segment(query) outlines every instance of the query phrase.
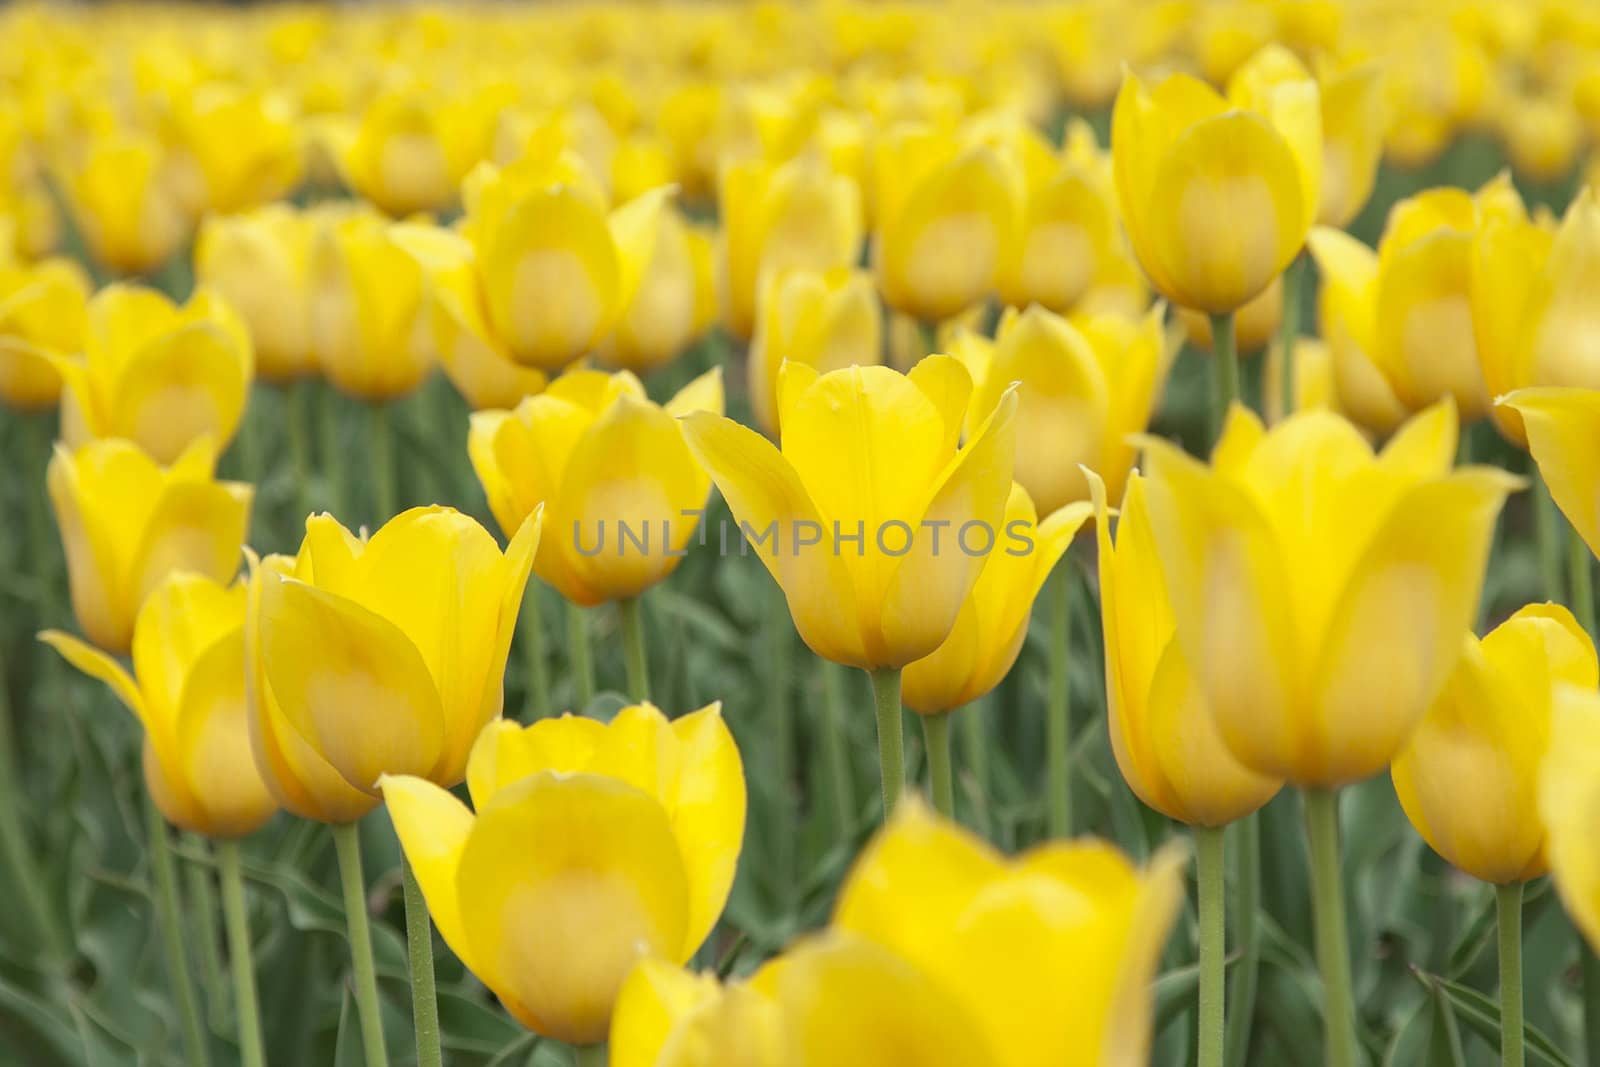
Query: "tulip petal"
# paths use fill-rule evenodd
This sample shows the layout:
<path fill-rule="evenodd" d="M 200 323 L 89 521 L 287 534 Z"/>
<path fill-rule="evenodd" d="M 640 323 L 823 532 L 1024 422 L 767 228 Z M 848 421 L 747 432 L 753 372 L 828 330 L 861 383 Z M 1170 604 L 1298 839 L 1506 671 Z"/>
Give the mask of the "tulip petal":
<path fill-rule="evenodd" d="M 643 958 L 630 972 L 619 992 L 608 1038 L 610 1067 L 658 1067 L 662 1053 L 676 1029 L 697 1009 L 716 1001 L 721 992 L 714 976 L 690 972 L 656 958 Z"/>
<path fill-rule="evenodd" d="M 244 634 L 241 626 L 200 653 L 190 665 L 175 714 L 176 762 L 167 768 L 173 779 L 181 778 L 203 815 L 203 824 L 185 827 L 211 837 L 238 838 L 256 831 L 278 808 L 257 770 L 250 744 L 245 693 Z"/>
<path fill-rule="evenodd" d="M 665 800 L 689 879 L 690 896 L 683 954 L 692 955 L 709 935 L 726 904 L 734 880 L 744 835 L 746 816 L 746 785 L 741 757 L 733 737 L 724 722 L 719 702 L 673 720 L 670 728 L 678 744 L 676 774 Z"/>
<path fill-rule="evenodd" d="M 1521 389 L 1500 401 L 1522 414 L 1531 453 L 1554 500 L 1593 553 L 1600 555 L 1600 391 L 1551 388 Z"/>
<path fill-rule="evenodd" d="M 569 714 L 551 719 L 543 719 L 525 727 L 509 720 L 498 720 L 485 727 L 472 748 L 467 767 L 467 781 L 474 804 L 481 810 L 502 790 L 541 771 L 571 774 L 589 770 L 608 727 L 595 720 Z"/>
<path fill-rule="evenodd" d="M 178 570 L 191 570 L 221 583 L 229 580 L 239 570 L 240 549 L 246 535 L 254 488 L 242 483 L 170 482 L 158 501 L 135 554 L 128 585 L 136 603 L 142 603 L 164 578 Z"/>
<path fill-rule="evenodd" d="M 160 462 L 169 463 L 195 438 L 208 434 L 220 445 L 231 439 L 243 414 L 249 382 L 249 365 L 241 365 L 236 339 L 214 322 L 194 322 L 165 334 L 138 350 L 128 361 L 108 400 L 109 422 L 103 432 L 135 440 Z"/>
<path fill-rule="evenodd" d="M 74 636 L 58 630 L 48 630 L 40 633 L 38 639 L 51 647 L 78 671 L 107 685 L 120 702 L 143 721 L 145 717 L 144 701 L 134 678 L 111 656 Z"/>
<path fill-rule="evenodd" d="M 1600 698 L 1592 691 L 1565 686 L 1556 693 L 1551 746 L 1540 773 L 1539 810 L 1548 832 L 1547 849 L 1554 879 L 1566 909 L 1592 947 L 1600 946 L 1600 849 L 1596 848 L 1594 829 L 1600 809 L 1600 713 Z"/>
<path fill-rule="evenodd" d="M 969 401 L 974 390 L 971 375 L 960 361 L 950 356 L 935 353 L 920 360 L 907 374 L 908 379 L 924 393 L 942 415 L 946 429 L 944 449 L 948 452 L 954 452 L 958 446 Z"/>
<path fill-rule="evenodd" d="M 706 411 L 716 415 L 723 415 L 725 405 L 722 367 L 714 367 L 692 380 L 677 392 L 664 406 L 666 413 L 675 418 L 696 411 Z"/>
<path fill-rule="evenodd" d="M 477 971 L 480 963 L 471 955 L 459 892 L 458 869 L 476 821 L 472 812 L 449 791 L 425 779 L 406 775 L 383 775 L 378 784 L 404 854 L 415 875 L 433 921 L 448 946 L 469 969 Z"/>

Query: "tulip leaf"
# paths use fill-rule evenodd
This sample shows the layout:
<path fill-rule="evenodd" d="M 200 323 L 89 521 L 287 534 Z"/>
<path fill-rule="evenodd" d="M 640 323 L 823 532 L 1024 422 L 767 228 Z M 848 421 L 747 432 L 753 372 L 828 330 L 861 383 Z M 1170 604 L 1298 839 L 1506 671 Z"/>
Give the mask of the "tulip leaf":
<path fill-rule="evenodd" d="M 1430 989 L 1431 1017 L 1428 1063 L 1437 1067 L 1464 1067 L 1465 1059 L 1458 1025 L 1450 1000 L 1441 992 L 1438 982 L 1433 982 Z"/>
<path fill-rule="evenodd" d="M 1414 976 L 1432 995 L 1436 990 L 1438 995 L 1447 998 L 1455 1015 L 1465 1027 L 1495 1048 L 1499 1048 L 1501 1036 L 1499 1006 L 1494 1000 L 1482 993 L 1456 982 L 1414 969 Z M 1525 1025 L 1525 1043 L 1527 1048 L 1553 1067 L 1574 1067 L 1573 1061 L 1544 1033 L 1532 1025 Z"/>
<path fill-rule="evenodd" d="M 1167 970 L 1158 976 L 1154 984 L 1154 1018 L 1152 1033 L 1159 1033 L 1179 1015 L 1192 1007 L 1198 994 L 1199 980 L 1199 963 L 1194 963 Z"/>

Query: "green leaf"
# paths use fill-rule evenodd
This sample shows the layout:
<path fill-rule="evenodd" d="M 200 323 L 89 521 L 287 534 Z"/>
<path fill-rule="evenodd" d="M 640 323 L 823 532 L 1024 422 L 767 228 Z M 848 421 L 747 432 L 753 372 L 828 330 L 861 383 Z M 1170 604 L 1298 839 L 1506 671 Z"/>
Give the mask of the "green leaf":
<path fill-rule="evenodd" d="M 1447 979 L 1414 969 L 1417 979 L 1432 993 L 1436 987 L 1438 992 L 1448 999 L 1456 1017 L 1472 1032 L 1498 1050 L 1501 1039 L 1500 1012 L 1497 1004 L 1489 997 L 1478 991 Z M 1553 1067 L 1575 1067 L 1574 1063 L 1547 1035 L 1529 1024 L 1525 1029 L 1525 1046 Z"/>

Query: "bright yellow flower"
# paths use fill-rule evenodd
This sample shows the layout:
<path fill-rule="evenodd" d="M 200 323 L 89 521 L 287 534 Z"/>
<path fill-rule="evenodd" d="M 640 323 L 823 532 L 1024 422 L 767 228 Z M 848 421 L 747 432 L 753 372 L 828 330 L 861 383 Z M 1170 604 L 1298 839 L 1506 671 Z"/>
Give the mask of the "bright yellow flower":
<path fill-rule="evenodd" d="M 311 346 L 310 311 L 310 258 L 313 230 L 310 218 L 283 204 L 273 204 L 240 215 L 208 217 L 201 226 L 194 250 L 196 276 L 200 284 L 219 293 L 247 323 L 254 346 L 257 377 L 276 384 L 284 384 L 316 372 L 316 363 Z"/>
<path fill-rule="evenodd" d="M 1600 290 L 1600 205 L 1593 190 L 1584 189 L 1572 203 L 1557 231 L 1521 218 L 1497 220 L 1479 230 L 1472 252 L 1470 290 L 1477 348 L 1489 394 L 1496 397 L 1527 386 L 1600 388 L 1600 310 L 1593 295 Z M 1502 432 L 1515 443 L 1525 443 L 1521 420 L 1514 406 L 1498 405 L 1492 411 Z"/>
<path fill-rule="evenodd" d="M 1555 691 L 1565 684 L 1595 689 L 1600 680 L 1593 644 L 1568 610 L 1552 603 L 1525 606 L 1481 640 L 1467 634 L 1459 663 L 1391 769 L 1399 801 L 1417 832 L 1448 862 L 1480 880 L 1498 884 L 1527 881 L 1546 873 L 1545 830 L 1538 812 L 1538 778 L 1549 747 Z"/>
<path fill-rule="evenodd" d="M 1553 878 L 1567 911 L 1593 948 L 1600 948 L 1600 850 L 1593 830 L 1600 808 L 1600 697 L 1591 689 L 1565 687 L 1558 690 L 1552 722 L 1550 747 L 1539 777 L 1539 811 L 1547 833 L 1546 849 Z"/>
<path fill-rule="evenodd" d="M 792 270 L 772 277 L 760 307 L 755 335 L 748 350 L 749 392 L 756 424 L 770 435 L 778 434 L 778 383 L 780 368 L 785 361 L 804 363 L 824 373 L 855 365 L 870 365 L 882 362 L 882 312 L 871 276 L 861 269 L 837 268 L 828 271 Z"/>
<path fill-rule="evenodd" d="M 114 272 L 128 274 L 145 273 L 165 263 L 177 252 L 192 230 L 192 219 L 182 204 L 167 160 L 159 143 L 148 135 L 130 132 L 89 137 L 82 157 L 62 169 L 63 190 L 93 258 Z"/>
<path fill-rule="evenodd" d="M 922 714 L 936 714 L 960 708 L 993 690 L 1009 673 L 1021 651 L 1035 597 L 1091 511 L 1088 502 L 1069 503 L 1040 521 L 1027 491 L 1019 484 L 1013 484 L 1002 522 L 1009 546 L 992 554 L 962 606 L 949 637 L 931 654 L 906 666 L 901 680 L 904 705 Z"/>
<path fill-rule="evenodd" d="M 1259 294 L 1236 311 L 1234 318 L 1236 353 L 1240 358 L 1259 354 L 1275 339 L 1281 327 L 1283 308 L 1283 278 L 1281 274 Z M 1186 308 L 1178 308 L 1178 315 L 1191 345 L 1211 352 L 1212 334 L 1209 316 Z"/>
<path fill-rule="evenodd" d="M 72 603 L 81 630 L 99 647 L 118 655 L 128 649 L 137 612 L 151 592 L 173 571 L 194 571 L 219 582 L 228 580 L 238 568 L 241 545 L 247 532 L 253 489 L 248 484 L 214 481 L 215 450 L 208 438 L 196 441 L 166 470 L 131 442 L 119 439 L 100 440 L 75 448 L 57 444 L 47 472 L 47 485 L 64 545 Z"/>
<path fill-rule="evenodd" d="M 412 508 L 386 523 L 367 541 L 358 539 L 328 514 L 311 516 L 297 558 L 272 556 L 252 565 L 245 647 L 251 737 L 257 762 L 269 789 L 285 809 L 304 818 L 333 823 L 352 822 L 379 803 L 378 780 L 384 774 L 416 775 L 448 787 L 462 781 L 475 737 L 502 709 L 504 668 L 531 564 L 540 539 L 537 515 L 518 527 L 504 555 L 482 526 L 451 508 Z"/>
<path fill-rule="evenodd" d="M 1451 472 L 1459 428 L 1448 399 L 1409 421 L 1377 457 L 1358 429 L 1338 416 L 1323 412 L 1298 413 L 1267 432 L 1247 409 L 1235 406 L 1208 467 L 1164 441 L 1147 441 L 1149 514 L 1176 621 L 1178 641 L 1229 750 L 1247 768 L 1306 787 L 1333 787 L 1368 777 L 1387 766 L 1398 754 L 1460 657 L 1460 640 L 1475 616 L 1495 520 L 1506 495 L 1522 483 L 1499 469 L 1475 466 Z"/>
<path fill-rule="evenodd" d="M 355 191 L 394 217 L 447 208 L 456 201 L 459 184 L 475 164 L 488 157 L 493 128 L 495 100 L 446 98 L 442 103 L 433 99 L 435 94 L 419 87 L 381 94 L 368 105 L 342 160 L 346 180 Z"/>
<path fill-rule="evenodd" d="M 544 1036 L 583 1045 L 605 1041 L 619 988 L 637 959 L 651 955 L 685 963 L 711 932 L 729 895 L 745 830 L 746 792 L 741 758 L 716 704 L 670 722 L 649 704 L 623 708 L 608 725 L 573 716 L 543 720 L 525 728 L 506 720 L 488 725 L 472 748 L 466 777 L 475 812 L 438 785 L 413 777 L 385 776 L 381 783 L 385 802 L 440 933 L 462 961 L 522 1024 Z"/>
<path fill-rule="evenodd" d="M 629 287 L 619 293 L 620 314 L 611 333 L 602 343 L 597 354 L 605 363 L 641 373 L 665 365 L 686 350 L 708 323 L 703 319 L 696 242 L 708 240 L 693 228 L 676 208 L 650 193 L 644 193 L 650 204 L 641 223 L 640 251 L 644 262 L 641 270 L 625 272 L 624 281 Z"/>
<path fill-rule="evenodd" d="M 1133 249 L 1155 288 L 1175 303 L 1210 313 L 1235 311 L 1268 286 L 1300 251 L 1320 203 L 1321 123 L 1317 84 L 1287 55 L 1271 47 L 1242 71 L 1226 100 L 1202 82 L 1182 73 L 1170 76 L 1151 90 L 1131 73 L 1126 76 L 1113 113 L 1112 154 L 1119 199 Z"/>
<path fill-rule="evenodd" d="M 546 530 L 533 568 L 537 574 L 574 604 L 586 605 L 634 597 L 671 574 L 693 537 L 710 488 L 710 478 L 691 453 L 676 417 L 697 411 L 720 417 L 723 410 L 721 369 L 713 369 L 687 385 L 664 406 L 651 403 L 638 379 L 626 370 L 612 375 L 592 370 L 575 370 L 555 380 L 544 393 L 526 398 L 514 411 L 481 411 L 472 416 L 467 450 L 497 521 L 506 532 L 516 529 L 534 509 L 544 506 Z"/>
<path fill-rule="evenodd" d="M 951 356 L 929 356 L 905 375 L 884 367 L 854 367 L 823 374 L 803 363 L 785 363 L 780 370 L 781 449 L 733 420 L 698 413 L 684 419 L 688 443 L 716 480 L 750 549 L 756 551 L 783 590 L 798 631 L 813 651 L 831 661 L 869 669 L 904 666 L 933 652 L 948 637 L 989 554 L 1007 547 L 1002 522 L 1012 480 L 1016 398 L 1008 394 L 958 449 L 972 385 L 967 371 Z"/>
<path fill-rule="evenodd" d="M 859 258 L 863 232 L 861 197 L 855 184 L 807 156 L 778 165 L 759 159 L 740 160 L 725 167 L 721 175 L 719 201 L 722 223 L 721 269 L 724 288 L 724 325 L 738 338 L 750 338 L 757 321 L 757 301 L 771 277 L 793 269 L 824 271 L 855 266 Z"/>
<path fill-rule="evenodd" d="M 1371 196 L 1383 148 L 1387 120 L 1381 68 L 1372 62 L 1325 75 L 1321 81 L 1322 167 L 1320 198 L 1316 223 L 1335 228 L 1345 228 L 1359 214 Z"/>
<path fill-rule="evenodd" d="M 52 258 L 32 266 L 0 264 L 0 401 L 17 410 L 42 410 L 56 405 L 61 394 L 61 377 L 50 360 L 81 351 L 89 289 L 89 279 L 74 261 Z"/>
<path fill-rule="evenodd" d="M 219 83 L 202 87 L 180 99 L 174 116 L 176 147 L 180 160 L 194 168 L 199 202 L 195 215 L 208 211 L 230 213 L 265 204 L 287 195 L 301 176 L 304 161 L 301 135 L 296 116 L 284 98 L 260 91 Z"/>
<path fill-rule="evenodd" d="M 1118 494 L 1136 455 L 1128 436 L 1146 429 L 1173 355 L 1162 328 L 1162 309 L 1156 308 L 1135 320 L 1112 314 L 1063 318 L 1035 306 L 1024 312 L 1006 311 L 993 346 L 970 334 L 959 351 L 975 382 L 967 422 L 969 436 L 1016 384 L 1016 478 L 1043 512 L 1050 513 L 1071 502 L 1090 499 L 1080 464 L 1101 474 Z"/>
<path fill-rule="evenodd" d="M 1548 92 L 1527 94 L 1514 92 L 1500 106 L 1499 125 L 1502 140 L 1514 171 L 1522 180 L 1549 186 L 1564 181 L 1572 171 L 1584 138 L 1582 122 L 1570 95 Z"/>
<path fill-rule="evenodd" d="M 152 799 L 168 822 L 207 837 L 235 838 L 245 836 L 263 825 L 278 809 L 254 764 L 247 725 L 243 662 L 246 595 L 242 582 L 227 586 L 199 574 L 181 573 L 168 576 L 145 601 L 135 621 L 132 644 L 133 676 L 108 654 L 68 634 L 51 630 L 39 636 L 79 670 L 106 683 L 144 726 L 143 770 Z"/>
<path fill-rule="evenodd" d="M 1529 450 L 1556 504 L 1595 555 L 1600 555 L 1600 390 L 1549 387 L 1521 389 L 1498 401 L 1517 410 L 1526 430 Z"/>
<path fill-rule="evenodd" d="M 1318 317 L 1321 334 L 1327 342 L 1332 364 L 1331 371 L 1339 410 L 1361 426 L 1385 436 L 1404 421 L 1408 412 L 1373 359 L 1372 352 L 1376 334 L 1375 313 L 1378 260 L 1363 243 L 1341 231 L 1317 226 L 1308 237 L 1308 247 L 1319 268 L 1321 283 L 1318 298 Z"/>
<path fill-rule="evenodd" d="M 1096 519 L 1100 597 L 1104 643 L 1108 722 L 1113 752 L 1125 782 L 1143 802 L 1168 817 L 1190 825 L 1221 827 L 1260 808 L 1280 790 L 1282 781 L 1247 770 L 1227 749 L 1195 676 L 1177 640 L 1175 621 L 1146 507 L 1144 480 L 1136 475 L 1128 479 L 1113 543 L 1103 481 L 1096 474 L 1089 475 Z"/>

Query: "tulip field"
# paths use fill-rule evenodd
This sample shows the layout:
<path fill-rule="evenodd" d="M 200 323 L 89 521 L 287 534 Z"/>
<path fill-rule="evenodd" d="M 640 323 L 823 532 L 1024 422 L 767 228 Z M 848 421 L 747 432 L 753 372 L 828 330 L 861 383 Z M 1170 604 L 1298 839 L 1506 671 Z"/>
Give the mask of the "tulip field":
<path fill-rule="evenodd" d="M 122 2 L 0 4 L 0 1066 L 79 1067 L 1600 1067 L 1600 702 L 1594 557 L 1600 553 L 1600 3 L 1593 0 L 842 0 L 191 4 Z"/>

